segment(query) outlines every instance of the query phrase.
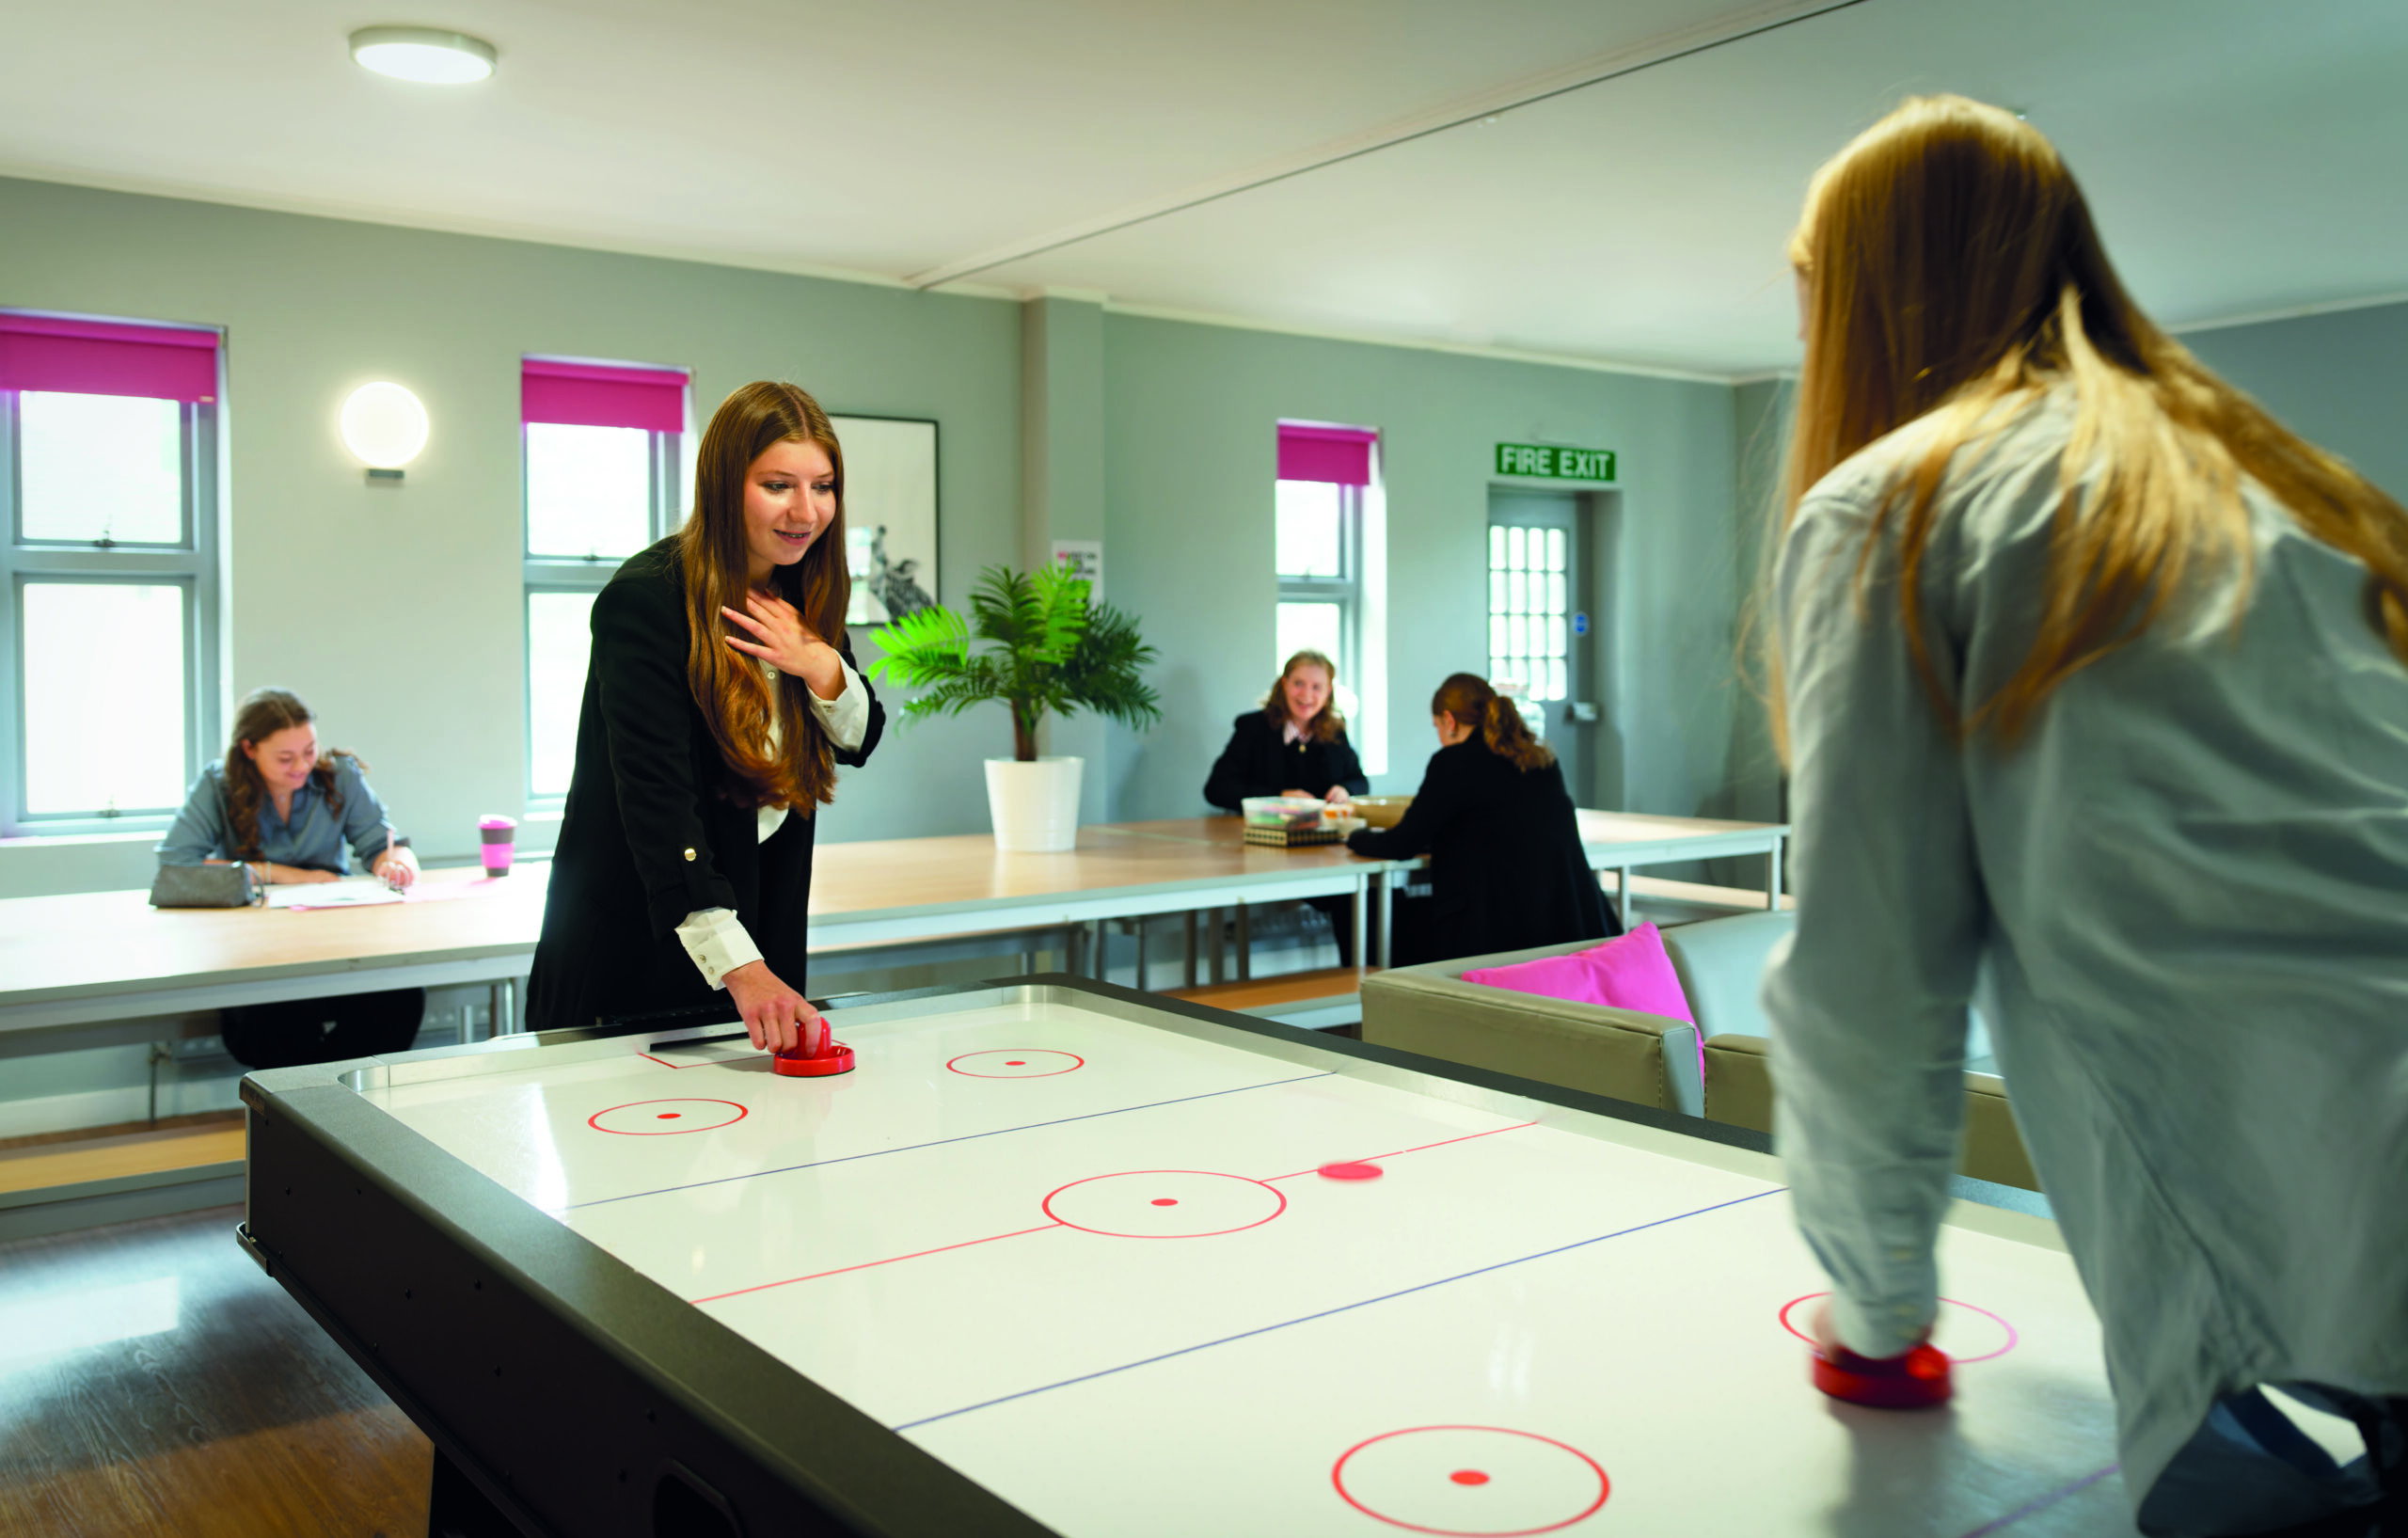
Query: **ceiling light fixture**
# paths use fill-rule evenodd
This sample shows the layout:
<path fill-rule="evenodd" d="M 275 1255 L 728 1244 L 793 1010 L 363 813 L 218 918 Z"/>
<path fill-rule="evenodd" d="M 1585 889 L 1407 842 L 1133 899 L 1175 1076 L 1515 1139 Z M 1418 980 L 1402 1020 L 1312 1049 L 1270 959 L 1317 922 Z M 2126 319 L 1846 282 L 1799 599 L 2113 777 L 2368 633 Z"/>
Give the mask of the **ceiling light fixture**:
<path fill-rule="evenodd" d="M 495 71 L 498 54 L 493 45 L 480 39 L 445 29 L 401 25 L 379 25 L 354 31 L 349 40 L 352 55 L 361 67 L 384 75 L 416 83 L 441 85 L 467 84 L 485 79 Z"/>

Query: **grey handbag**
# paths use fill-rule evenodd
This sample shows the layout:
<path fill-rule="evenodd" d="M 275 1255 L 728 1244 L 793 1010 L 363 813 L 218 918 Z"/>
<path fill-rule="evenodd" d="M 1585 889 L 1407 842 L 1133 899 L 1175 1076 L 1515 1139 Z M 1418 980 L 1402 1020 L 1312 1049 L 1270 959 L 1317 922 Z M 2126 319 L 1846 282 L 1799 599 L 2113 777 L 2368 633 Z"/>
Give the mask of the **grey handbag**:
<path fill-rule="evenodd" d="M 238 864 L 220 865 L 160 865 L 148 899 L 156 908 L 227 908 L 255 905 L 264 901 L 264 887 L 254 880 L 248 864 Z"/>

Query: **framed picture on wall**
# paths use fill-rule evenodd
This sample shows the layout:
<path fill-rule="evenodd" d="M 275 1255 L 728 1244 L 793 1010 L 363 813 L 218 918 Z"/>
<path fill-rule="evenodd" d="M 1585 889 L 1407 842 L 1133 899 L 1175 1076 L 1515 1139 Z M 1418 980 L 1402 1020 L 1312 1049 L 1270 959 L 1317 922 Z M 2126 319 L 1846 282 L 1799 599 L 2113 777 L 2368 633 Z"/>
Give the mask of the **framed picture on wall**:
<path fill-rule="evenodd" d="M 873 626 L 936 604 L 938 593 L 938 423 L 931 420 L 833 415 L 830 418 L 843 450 L 848 567 L 852 585 L 848 625 Z"/>

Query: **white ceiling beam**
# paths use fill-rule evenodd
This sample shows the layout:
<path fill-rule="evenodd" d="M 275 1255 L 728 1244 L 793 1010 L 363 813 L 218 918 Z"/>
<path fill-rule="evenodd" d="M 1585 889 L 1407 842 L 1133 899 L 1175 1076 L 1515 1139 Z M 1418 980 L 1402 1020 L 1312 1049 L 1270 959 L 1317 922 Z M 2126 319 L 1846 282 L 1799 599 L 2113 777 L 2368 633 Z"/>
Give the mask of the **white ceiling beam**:
<path fill-rule="evenodd" d="M 1360 157 L 1743 40 L 1865 3 L 1861 0 L 1782 0 L 1743 10 L 1519 81 L 1164 196 L 909 275 L 904 283 L 919 289 L 934 288 L 1021 260 Z"/>

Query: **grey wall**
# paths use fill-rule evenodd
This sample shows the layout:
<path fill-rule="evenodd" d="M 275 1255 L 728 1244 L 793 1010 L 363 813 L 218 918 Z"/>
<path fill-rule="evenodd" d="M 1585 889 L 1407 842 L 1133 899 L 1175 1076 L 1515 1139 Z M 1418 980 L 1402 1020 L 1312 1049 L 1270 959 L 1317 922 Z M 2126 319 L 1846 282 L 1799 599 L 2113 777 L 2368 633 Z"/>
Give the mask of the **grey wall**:
<path fill-rule="evenodd" d="M 2293 431 L 2344 458 L 2396 499 L 2408 501 L 2408 302 L 2341 312 L 2185 334 L 2180 340 L 2210 366 L 2252 395 Z"/>
<path fill-rule="evenodd" d="M 309 700 L 329 740 L 362 751 L 402 826 L 430 858 L 468 857 L 481 812 L 521 810 L 525 785 L 518 375 L 523 354 L 560 354 L 689 367 L 698 419 L 737 384 L 767 375 L 804 384 L 832 411 L 939 419 L 942 597 L 958 601 L 978 565 L 1016 555 L 1020 486 L 1018 306 L 1003 303 L 0 179 L 0 306 L 217 325 L 227 331 L 229 691 L 280 682 Z M 822 834 L 841 840 L 983 828 L 983 788 L 974 721 L 918 727 L 909 773 L 849 774 Z M 402 488 L 372 488 L 336 435 L 336 411 L 352 388 L 377 377 L 402 381 L 428 404 L 434 435 Z M 99 846 L 0 848 L 0 895 L 148 882 L 147 841 Z M 547 847 L 549 828 L 531 827 L 530 843 Z"/>
<path fill-rule="evenodd" d="M 1379 428 L 1387 506 L 1391 768 L 1374 788 L 1410 792 L 1435 744 L 1427 727 L 1427 695 L 1449 672 L 1485 670 L 1485 526 L 1495 443 L 1552 440 L 1619 451 L 1622 591 L 1612 607 L 1620 758 L 1582 801 L 1685 815 L 1712 807 L 1732 774 L 1735 704 L 1731 629 L 1739 583 L 1733 501 L 1733 392 L 1731 388 L 1275 335 L 1115 314 L 1105 316 L 1107 576 L 1112 600 L 1137 612 L 1165 658 L 1157 678 L 1169 719 L 1149 737 L 1114 734 L 1115 815 L 1134 819 L 1200 811 L 1202 780 L 1229 726 L 1271 681 L 1276 590 L 1273 558 L 1276 420 L 1289 417 Z"/>
<path fill-rule="evenodd" d="M 1739 814 L 1750 743 L 1731 637 L 1750 554 L 1735 505 L 1732 388 L 1130 317 L 1061 296 L 1026 302 L 958 297 L 0 179 L 0 306 L 223 325 L 227 336 L 229 695 L 274 680 L 309 698 L 329 738 L 367 753 L 379 787 L 429 858 L 467 858 L 479 813 L 522 810 L 524 779 L 518 363 L 526 353 L 562 354 L 690 367 L 698 416 L 747 378 L 794 378 L 837 412 L 933 417 L 942 423 L 942 597 L 958 604 L 980 565 L 1041 554 L 1047 537 L 1104 537 L 1108 599 L 1138 615 L 1156 646 L 1168 721 L 1149 736 L 1076 721 L 1052 732 L 1050 749 L 1091 758 L 1090 817 L 1190 815 L 1229 720 L 1268 683 L 1275 586 L 1272 567 L 1275 421 L 1284 416 L 1361 423 L 1382 430 L 1388 512 L 1392 762 L 1381 788 L 1410 790 L 1432 746 L 1419 705 L 1444 673 L 1483 665 L 1484 520 L 1494 443 L 1550 439 L 1620 451 L 1618 593 L 1608 606 L 1615 713 L 1589 801 L 1671 813 Z M 980 759 L 1009 751 L 1000 706 L 895 731 L 869 770 L 848 775 L 821 835 L 839 840 L 978 831 L 987 826 Z M 370 488 L 334 430 L 339 404 L 356 384 L 384 376 L 410 386 L 429 405 L 435 435 L 401 489 Z M 0 843 L 0 896 L 142 884 L 151 869 L 147 835 L 113 841 Z"/>

